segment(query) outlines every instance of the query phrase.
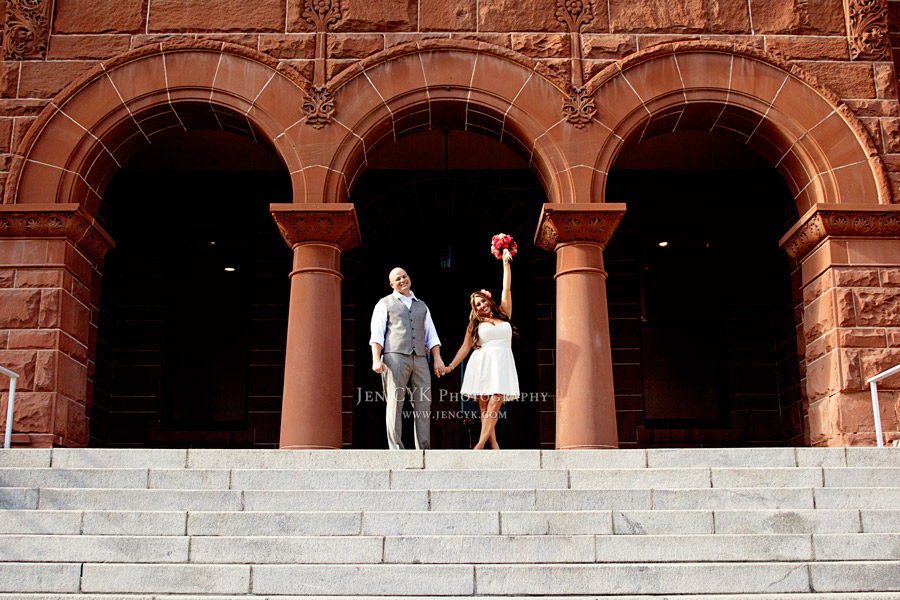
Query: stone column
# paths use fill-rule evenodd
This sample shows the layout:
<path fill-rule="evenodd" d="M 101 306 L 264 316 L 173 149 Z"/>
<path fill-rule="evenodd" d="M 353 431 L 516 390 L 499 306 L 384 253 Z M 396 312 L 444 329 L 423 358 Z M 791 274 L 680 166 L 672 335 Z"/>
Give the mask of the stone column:
<path fill-rule="evenodd" d="M 798 350 L 801 357 L 801 373 L 805 371 L 804 413 L 809 444 L 813 446 L 876 445 L 873 410 L 866 380 L 900 362 L 900 205 L 816 204 L 782 239 L 781 244 L 790 255 L 799 261 L 802 296 L 800 312 L 802 323 L 798 330 Z M 879 382 L 882 427 L 887 441 L 900 438 L 900 376 Z"/>
<path fill-rule="evenodd" d="M 556 286 L 556 449 L 618 448 L 618 442 L 606 288 L 606 274 L 603 263 L 603 251 L 625 213 L 625 204 L 578 203 L 574 204 L 545 204 L 536 235 L 536 245 L 555 252 L 557 257 Z"/>
<path fill-rule="evenodd" d="M 99 296 L 100 269 L 104 255 L 114 244 L 110 237 L 79 204 L 28 203 L 0 205 L 0 364 L 19 374 L 13 418 L 13 445 L 37 447 L 66 446 L 88 446 L 93 373 L 96 345 L 96 319 Z M 9 380 L 2 376 L 0 383 L 0 427 L 5 427 Z"/>
<path fill-rule="evenodd" d="M 271 212 L 285 240 L 292 248 L 294 255 L 291 284 L 280 442 L 281 449 L 342 448 L 341 373 L 341 340 L 340 253 L 360 245 L 359 229 L 353 204 L 326 203 L 322 204 L 272 204 Z"/>

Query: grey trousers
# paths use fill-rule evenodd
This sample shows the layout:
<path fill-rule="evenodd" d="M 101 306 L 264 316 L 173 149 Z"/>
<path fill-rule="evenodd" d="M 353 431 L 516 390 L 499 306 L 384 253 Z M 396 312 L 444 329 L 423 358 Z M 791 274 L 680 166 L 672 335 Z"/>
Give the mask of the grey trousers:
<path fill-rule="evenodd" d="M 386 428 L 389 448 L 393 450 L 404 449 L 402 441 L 402 413 L 406 392 L 409 392 L 415 416 L 415 445 L 417 449 L 430 449 L 430 433 L 431 375 L 426 357 L 393 353 L 384 353 L 382 359 L 386 367 L 382 380 L 386 402 Z"/>

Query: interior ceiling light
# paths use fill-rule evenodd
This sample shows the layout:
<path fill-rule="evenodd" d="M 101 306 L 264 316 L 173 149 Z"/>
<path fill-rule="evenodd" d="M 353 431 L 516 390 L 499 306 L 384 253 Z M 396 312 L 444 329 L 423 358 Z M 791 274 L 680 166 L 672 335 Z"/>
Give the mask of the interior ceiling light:
<path fill-rule="evenodd" d="M 234 272 L 236 269 L 233 267 L 226 267 L 223 269 L 227 272 Z"/>
<path fill-rule="evenodd" d="M 669 244 L 670 243 L 666 241 L 662 241 L 658 243 L 659 247 L 667 247 Z"/>

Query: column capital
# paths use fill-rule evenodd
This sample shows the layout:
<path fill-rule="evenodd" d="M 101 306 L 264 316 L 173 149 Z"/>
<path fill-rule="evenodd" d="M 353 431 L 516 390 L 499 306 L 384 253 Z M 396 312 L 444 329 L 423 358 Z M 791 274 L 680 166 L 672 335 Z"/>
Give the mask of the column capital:
<path fill-rule="evenodd" d="M 555 251 L 559 244 L 574 241 L 588 241 L 596 243 L 605 248 L 625 214 L 626 208 L 625 203 L 575 203 L 569 204 L 547 203 L 543 206 L 535 238 L 535 245 L 549 251 Z"/>
<path fill-rule="evenodd" d="M 828 236 L 851 237 L 900 237 L 900 205 L 844 204 L 818 203 L 805 213 L 779 242 L 780 246 L 785 249 L 792 258 L 803 259 Z"/>
<path fill-rule="evenodd" d="M 68 239 L 95 263 L 101 262 L 106 252 L 115 246 L 113 239 L 93 217 L 78 203 L 30 203 L 26 204 L 0 204 L 0 238 L 6 237 L 29 238 L 60 237 Z"/>
<path fill-rule="evenodd" d="M 340 247 L 343 253 L 361 244 L 360 231 L 354 205 L 350 203 L 312 203 L 306 204 L 294 203 L 292 204 L 270 204 L 270 211 L 286 243 L 292 247 L 304 241 L 323 241 L 333 243 Z"/>

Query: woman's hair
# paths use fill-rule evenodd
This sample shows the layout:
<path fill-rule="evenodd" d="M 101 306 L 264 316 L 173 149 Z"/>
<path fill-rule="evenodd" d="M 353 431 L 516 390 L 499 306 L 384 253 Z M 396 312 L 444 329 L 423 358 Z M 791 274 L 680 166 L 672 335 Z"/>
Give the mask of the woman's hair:
<path fill-rule="evenodd" d="M 475 308 L 475 302 L 477 298 L 482 298 L 488 303 L 491 310 L 491 317 L 510 323 L 512 329 L 513 337 L 518 337 L 518 333 L 515 325 L 511 322 L 510 318 L 492 299 L 489 294 L 482 290 L 478 290 L 470 295 L 470 305 L 471 309 L 469 317 L 469 323 L 468 328 L 471 332 L 471 337 L 474 349 L 480 348 L 478 332 L 478 326 L 483 320 Z"/>

